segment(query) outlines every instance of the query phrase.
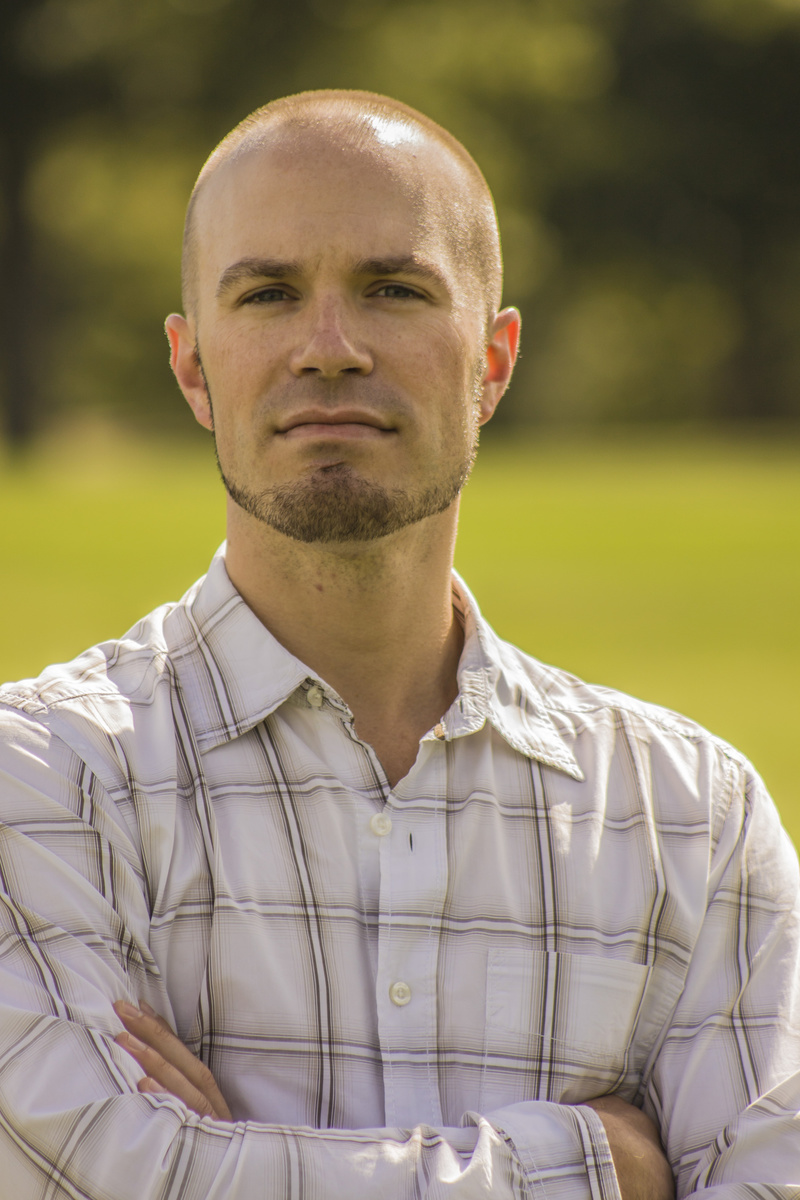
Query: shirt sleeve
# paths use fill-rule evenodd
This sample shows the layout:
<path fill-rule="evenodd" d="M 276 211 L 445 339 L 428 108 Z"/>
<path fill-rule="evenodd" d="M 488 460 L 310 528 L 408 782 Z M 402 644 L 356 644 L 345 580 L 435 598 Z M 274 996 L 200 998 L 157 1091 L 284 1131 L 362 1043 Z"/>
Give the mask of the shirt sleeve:
<path fill-rule="evenodd" d="M 709 781 L 712 817 L 707 903 L 698 916 L 698 934 L 678 1003 L 655 1042 L 643 1078 L 639 1101 L 658 1127 L 676 1180 L 677 1196 L 717 1200 L 795 1200 L 800 1194 L 800 881 L 797 857 L 761 779 L 744 760 L 720 752 Z M 488 1119 L 513 1140 L 533 1196 L 611 1195 L 615 1185 L 599 1120 L 590 1108 L 529 1103 L 488 1114 Z M 583 1170 L 568 1149 L 583 1143 Z M 543 1108 L 552 1125 L 552 1136 L 543 1138 Z"/>
<path fill-rule="evenodd" d="M 77 755 L 43 726 L 21 713 L 5 712 L 0 743 L 0 1167 L 4 1194 L 23 1200 L 168 1200 L 251 1200 L 278 1196 L 291 1200 L 317 1195 L 333 1200 L 386 1197 L 518 1200 L 538 1196 L 620 1200 L 603 1125 L 592 1111 L 536 1102 L 490 1117 L 467 1113 L 460 1128 L 317 1130 L 247 1122 L 225 1123 L 197 1117 L 175 1099 L 137 1093 L 141 1069 L 113 1040 L 122 1027 L 112 1008 L 113 1001 L 146 999 L 161 1011 L 169 1011 L 163 983 L 147 944 L 155 882 L 145 877 L 134 820 L 125 818 Z"/>
<path fill-rule="evenodd" d="M 75 753 L 21 713 L 5 715 L 0 761 L 0 1157 L 4 1188 L 18 1200 L 168 1200 L 256 1200 L 260 1197 L 355 1199 L 378 1196 L 491 1200 L 620 1200 L 603 1122 L 588 1108 L 532 1101 L 485 1114 L 466 1114 L 460 1129 L 314 1130 L 244 1122 L 229 1124 L 198 1118 L 176 1100 L 138 1094 L 139 1066 L 113 1042 L 120 1029 L 112 1001 L 144 999 L 168 1012 L 165 990 L 147 943 L 156 886 L 143 869 L 135 821 L 127 820 Z M 759 780 L 731 769 L 725 814 L 720 816 L 710 875 L 709 902 L 684 992 L 646 1074 L 645 1108 L 660 1124 L 682 1195 L 699 1194 L 711 1200 L 780 1199 L 798 1195 L 800 1079 L 797 864 Z"/>
<path fill-rule="evenodd" d="M 782 1200 L 800 1195 L 800 892 L 797 857 L 760 778 L 743 761 L 728 758 L 712 831 L 708 900 L 680 999 L 653 1052 L 644 1083 L 644 1108 L 660 1126 L 677 1184 L 678 1197 L 697 1195 L 706 1200 L 729 1200 L 759 1197 Z"/>

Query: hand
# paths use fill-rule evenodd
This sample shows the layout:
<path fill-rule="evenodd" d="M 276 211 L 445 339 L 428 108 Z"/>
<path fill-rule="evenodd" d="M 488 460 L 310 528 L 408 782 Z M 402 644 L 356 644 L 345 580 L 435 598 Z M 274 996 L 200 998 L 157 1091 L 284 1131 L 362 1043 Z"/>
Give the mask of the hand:
<path fill-rule="evenodd" d="M 138 1090 L 143 1093 L 171 1094 L 200 1116 L 209 1116 L 217 1120 L 232 1121 L 232 1116 L 209 1068 L 186 1048 L 163 1018 L 143 1002 L 140 1010 L 123 1002 L 116 1002 L 113 1007 L 128 1032 L 119 1034 L 115 1042 L 136 1060 L 147 1074 L 138 1082 Z"/>
<path fill-rule="evenodd" d="M 664 1153 L 656 1126 L 641 1110 L 614 1095 L 608 1095 L 584 1102 L 596 1111 L 603 1123 L 611 1150 L 620 1190 L 623 1200 L 674 1200 L 675 1188 L 671 1167 Z"/>

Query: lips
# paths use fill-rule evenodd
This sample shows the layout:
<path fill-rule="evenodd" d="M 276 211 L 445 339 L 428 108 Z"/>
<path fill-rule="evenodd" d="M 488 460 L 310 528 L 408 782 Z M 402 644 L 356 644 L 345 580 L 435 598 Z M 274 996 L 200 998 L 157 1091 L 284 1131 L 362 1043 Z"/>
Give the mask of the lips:
<path fill-rule="evenodd" d="M 392 427 L 376 415 L 367 411 L 352 409 L 333 410 L 321 409 L 304 410 L 286 420 L 279 428 L 278 432 L 288 436 L 344 436 L 348 437 L 373 436 L 392 431 Z"/>

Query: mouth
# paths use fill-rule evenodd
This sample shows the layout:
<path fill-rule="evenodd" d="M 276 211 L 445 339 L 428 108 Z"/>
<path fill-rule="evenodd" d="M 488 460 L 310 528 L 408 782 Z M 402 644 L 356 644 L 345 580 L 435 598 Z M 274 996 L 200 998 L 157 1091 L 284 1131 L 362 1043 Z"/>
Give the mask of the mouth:
<path fill-rule="evenodd" d="M 395 431 L 393 427 L 374 414 L 363 410 L 328 410 L 314 409 L 298 413 L 283 423 L 277 432 L 288 439 L 311 438 L 319 440 L 342 439 L 375 438 Z"/>

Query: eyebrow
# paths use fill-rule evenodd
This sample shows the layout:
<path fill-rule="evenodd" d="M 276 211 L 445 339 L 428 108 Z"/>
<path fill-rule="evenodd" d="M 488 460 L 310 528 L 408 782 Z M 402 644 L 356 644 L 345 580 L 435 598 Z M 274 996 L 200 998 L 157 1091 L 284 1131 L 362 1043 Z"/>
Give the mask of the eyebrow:
<path fill-rule="evenodd" d="M 414 276 L 420 279 L 432 282 L 447 290 L 447 283 L 442 273 L 432 266 L 417 258 L 413 255 L 402 255 L 384 258 L 361 259 L 355 265 L 355 273 L 360 274 L 378 276 L 403 274 Z"/>
<path fill-rule="evenodd" d="M 226 268 L 221 275 L 216 288 L 216 298 L 220 297 L 241 283 L 264 278 L 283 280 L 301 273 L 301 265 L 295 261 L 251 257 L 240 260 Z"/>
<path fill-rule="evenodd" d="M 253 257 L 249 257 L 237 261 L 223 271 L 218 282 L 215 295 L 218 299 L 242 283 L 262 279 L 285 280 L 291 277 L 296 277 L 302 273 L 302 266 L 298 261 Z M 442 274 L 433 267 L 411 255 L 401 255 L 385 258 L 363 258 L 354 263 L 354 274 L 367 276 L 408 275 L 433 283 L 447 290 L 447 284 Z"/>

